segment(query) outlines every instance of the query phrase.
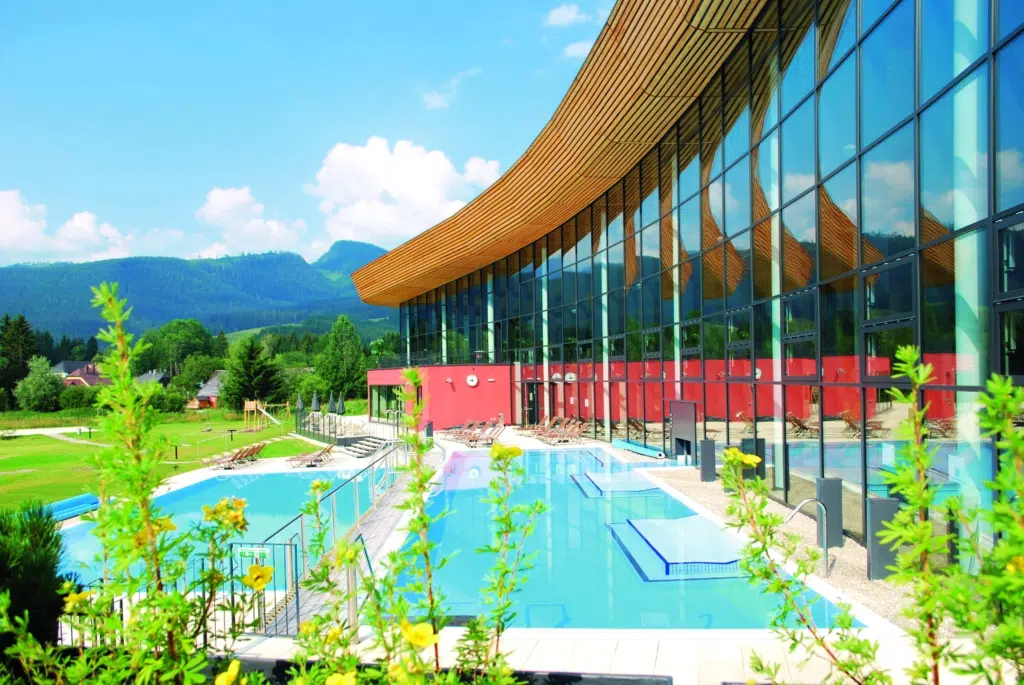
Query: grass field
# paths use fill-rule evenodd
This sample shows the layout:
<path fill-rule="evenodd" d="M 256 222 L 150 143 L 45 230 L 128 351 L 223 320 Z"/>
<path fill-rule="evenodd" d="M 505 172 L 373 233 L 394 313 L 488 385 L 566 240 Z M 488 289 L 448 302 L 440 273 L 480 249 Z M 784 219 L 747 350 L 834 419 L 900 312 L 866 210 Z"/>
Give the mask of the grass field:
<path fill-rule="evenodd" d="M 98 485 L 90 457 L 103 448 L 66 442 L 49 436 L 32 435 L 0 440 L 0 507 L 15 505 L 28 498 L 50 502 L 86 492 Z M 287 420 L 279 426 L 273 425 L 257 433 L 227 433 L 229 429 L 242 429 L 242 421 L 219 419 L 202 422 L 195 421 L 159 424 L 155 430 L 166 437 L 171 447 L 161 469 L 164 477 L 200 468 L 204 459 L 256 442 L 286 435 L 295 427 Z M 287 438 L 268 445 L 261 454 L 261 458 L 283 457 L 309 451 L 312 445 L 300 440 Z M 93 430 L 92 442 L 104 443 L 103 431 Z"/>

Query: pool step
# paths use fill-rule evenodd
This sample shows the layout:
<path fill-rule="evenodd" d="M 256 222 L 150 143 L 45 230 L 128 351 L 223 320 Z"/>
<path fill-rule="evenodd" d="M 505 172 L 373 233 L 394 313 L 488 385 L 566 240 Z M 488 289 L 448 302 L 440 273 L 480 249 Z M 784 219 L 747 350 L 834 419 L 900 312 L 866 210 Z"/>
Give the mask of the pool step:
<path fill-rule="evenodd" d="M 651 582 L 743 577 L 738 561 L 740 545 L 728 533 L 702 517 L 694 515 L 677 519 L 640 519 L 608 524 L 611 535 L 643 580 Z"/>
<path fill-rule="evenodd" d="M 384 439 L 374 436 L 367 436 L 356 442 L 345 446 L 337 448 L 344 453 L 360 458 L 372 456 L 384 442 Z"/>

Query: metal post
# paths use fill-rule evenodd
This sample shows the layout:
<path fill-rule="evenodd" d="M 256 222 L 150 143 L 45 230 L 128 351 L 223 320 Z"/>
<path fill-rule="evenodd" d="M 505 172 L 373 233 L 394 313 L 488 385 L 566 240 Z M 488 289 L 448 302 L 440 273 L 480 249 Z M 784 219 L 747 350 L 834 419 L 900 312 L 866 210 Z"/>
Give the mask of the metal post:
<path fill-rule="evenodd" d="M 353 480 L 352 483 L 354 495 L 354 510 L 355 508 L 354 517 L 354 523 L 359 521 L 360 517 L 359 497 L 358 480 Z"/>
<path fill-rule="evenodd" d="M 336 495 L 336 491 L 331 493 L 331 507 L 332 529 L 334 539 L 336 542 L 338 538 L 337 531 L 337 518 Z"/>
<path fill-rule="evenodd" d="M 375 476 L 376 468 L 376 464 L 371 464 L 369 471 L 370 497 L 371 501 L 370 508 L 373 509 L 376 505 L 376 480 Z"/>
<path fill-rule="evenodd" d="M 355 564 L 350 564 L 347 569 L 347 582 L 349 595 L 347 605 L 347 618 L 350 630 L 358 631 L 359 622 L 358 611 L 357 581 Z"/>
<path fill-rule="evenodd" d="M 306 551 L 307 550 L 306 539 L 305 520 L 304 515 L 299 518 L 300 526 L 300 539 L 303 577 L 305 577 L 308 571 L 308 559 Z"/>
<path fill-rule="evenodd" d="M 821 500 L 814 498 L 807 498 L 799 503 L 784 521 L 784 523 L 789 523 L 799 512 L 802 507 L 807 504 L 813 502 L 816 504 L 821 518 L 819 529 L 819 534 L 818 542 L 823 550 L 823 564 L 824 568 L 823 573 L 824 577 L 828 579 L 829 573 L 829 557 L 828 546 L 823 536 L 820 535 L 821 530 L 828 530 L 828 522 L 827 510 L 824 504 Z"/>

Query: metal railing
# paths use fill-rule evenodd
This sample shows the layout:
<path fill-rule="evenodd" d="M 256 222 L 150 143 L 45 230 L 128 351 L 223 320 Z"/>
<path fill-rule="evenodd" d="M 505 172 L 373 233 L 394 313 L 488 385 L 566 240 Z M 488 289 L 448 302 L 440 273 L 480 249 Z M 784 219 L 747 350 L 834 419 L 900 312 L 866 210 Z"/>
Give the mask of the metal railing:
<path fill-rule="evenodd" d="M 823 552 L 823 574 L 826 579 L 829 575 L 828 529 L 827 520 L 827 508 L 821 500 L 816 498 L 807 498 L 799 503 L 787 517 L 783 523 L 789 523 L 800 511 L 803 506 L 812 502 L 816 504 L 821 517 L 821 523 L 820 521 Z"/>

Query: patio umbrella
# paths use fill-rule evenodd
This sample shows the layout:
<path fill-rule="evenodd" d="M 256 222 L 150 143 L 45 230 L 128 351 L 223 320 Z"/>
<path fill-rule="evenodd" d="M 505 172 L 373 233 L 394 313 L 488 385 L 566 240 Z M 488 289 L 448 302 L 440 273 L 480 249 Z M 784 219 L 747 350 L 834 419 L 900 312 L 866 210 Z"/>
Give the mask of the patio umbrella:
<path fill-rule="evenodd" d="M 343 394 L 340 394 L 338 404 L 338 413 L 341 415 L 345 415 L 345 405 L 344 398 Z"/>
<path fill-rule="evenodd" d="M 317 391 L 314 390 L 311 407 L 312 411 L 316 412 L 320 412 L 320 405 Z"/>
<path fill-rule="evenodd" d="M 328 412 L 332 414 L 336 413 L 335 399 L 333 391 L 331 391 L 330 395 Z"/>
<path fill-rule="evenodd" d="M 298 397 L 296 405 L 296 411 L 302 411 L 304 408 L 303 402 L 301 394 Z"/>

